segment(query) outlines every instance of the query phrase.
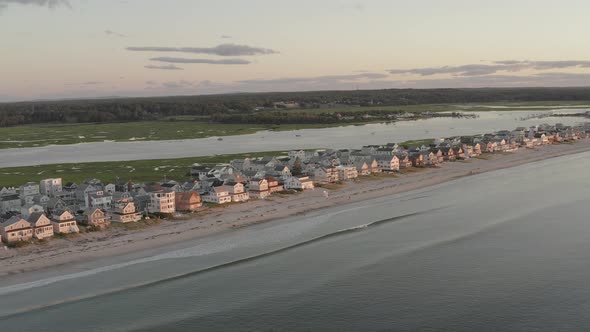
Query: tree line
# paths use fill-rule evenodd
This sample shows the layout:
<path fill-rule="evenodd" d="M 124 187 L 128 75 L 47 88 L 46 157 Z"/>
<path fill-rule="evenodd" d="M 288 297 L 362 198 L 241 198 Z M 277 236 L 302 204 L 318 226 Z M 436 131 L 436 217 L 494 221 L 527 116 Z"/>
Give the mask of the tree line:
<path fill-rule="evenodd" d="M 398 89 L 376 90 L 298 92 L 274 93 L 253 93 L 201 96 L 158 97 L 150 98 L 131 98 L 25 102 L 0 104 L 0 127 L 42 123 L 85 123 L 94 122 L 99 123 L 156 120 L 172 116 L 190 115 L 207 117 L 214 121 L 241 121 L 245 123 L 252 122 L 252 117 L 261 123 L 269 123 L 287 116 L 283 114 L 273 115 L 266 114 L 258 115 L 254 110 L 273 108 L 275 102 L 286 101 L 298 103 L 302 108 L 319 108 L 328 105 L 354 105 L 365 106 L 370 105 L 393 106 L 431 104 L 493 102 L 560 101 L 590 100 L 590 88 L 490 88 L 486 89 Z M 295 121 L 321 123 L 336 121 L 332 115 L 308 113 L 285 121 Z"/>

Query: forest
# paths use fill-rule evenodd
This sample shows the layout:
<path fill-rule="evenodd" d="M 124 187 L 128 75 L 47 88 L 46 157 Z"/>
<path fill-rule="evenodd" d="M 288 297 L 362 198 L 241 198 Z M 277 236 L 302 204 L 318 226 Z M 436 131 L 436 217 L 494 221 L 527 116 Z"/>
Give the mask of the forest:
<path fill-rule="evenodd" d="M 41 101 L 10 103 L 0 103 L 0 128 L 27 124 L 68 123 L 94 123 L 127 122 L 159 120 L 175 116 L 199 116 L 204 121 L 230 123 L 327 123 L 336 121 L 333 114 L 298 114 L 282 108 L 278 114 L 268 113 L 277 107 L 276 103 L 281 102 L 297 103 L 300 109 L 317 109 L 332 106 L 391 106 L 460 103 L 511 102 L 552 101 L 590 101 L 590 88 L 496 88 L 474 89 L 402 89 L 271 93 L 246 93 L 217 95 L 104 99 L 82 100 Z"/>

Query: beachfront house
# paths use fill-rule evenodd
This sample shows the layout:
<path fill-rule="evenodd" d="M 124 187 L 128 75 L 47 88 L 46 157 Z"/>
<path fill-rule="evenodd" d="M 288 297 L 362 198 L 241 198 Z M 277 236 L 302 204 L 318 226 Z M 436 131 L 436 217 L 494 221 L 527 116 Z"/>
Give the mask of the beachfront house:
<path fill-rule="evenodd" d="M 232 202 L 232 198 L 226 186 L 216 186 L 216 187 L 212 187 L 207 194 L 202 196 L 203 201 L 210 203 L 219 204 L 224 204 Z"/>
<path fill-rule="evenodd" d="M 426 159 L 425 161 L 424 156 L 421 152 L 417 151 L 415 151 L 409 153 L 408 157 L 412 163 L 412 166 L 415 167 L 421 168 L 426 166 Z"/>
<path fill-rule="evenodd" d="M 424 161 L 427 166 L 437 166 L 439 165 L 439 161 L 437 157 L 434 153 L 430 151 L 430 148 L 427 148 L 429 149 L 420 152 L 423 156 Z"/>
<path fill-rule="evenodd" d="M 387 172 L 389 173 L 394 172 L 398 172 L 399 171 L 401 166 L 399 157 L 395 155 L 377 155 L 374 160 L 377 164 L 378 168 L 383 172 Z"/>
<path fill-rule="evenodd" d="M 362 176 L 366 176 L 371 174 L 371 171 L 369 166 L 367 163 L 367 162 L 361 160 L 361 161 L 354 162 L 354 166 L 357 170 L 358 175 Z"/>
<path fill-rule="evenodd" d="M 176 211 L 182 211 L 191 212 L 196 211 L 202 207 L 201 196 L 197 192 L 193 191 L 186 192 L 176 193 L 175 197 L 176 205 Z"/>
<path fill-rule="evenodd" d="M 127 223 L 140 221 L 142 217 L 140 212 L 137 211 L 135 203 L 130 199 L 120 199 L 122 200 L 115 201 L 111 210 L 110 211 L 110 218 L 112 222 L 123 223 Z"/>
<path fill-rule="evenodd" d="M 250 198 L 249 193 L 245 191 L 245 188 L 243 184 L 238 182 L 233 181 L 229 181 L 224 184 L 224 186 L 230 195 L 233 202 L 245 202 L 249 200 Z"/>
<path fill-rule="evenodd" d="M 455 152 L 451 147 L 444 147 L 440 149 L 443 155 L 444 160 L 447 161 L 456 161 Z"/>
<path fill-rule="evenodd" d="M 54 236 L 54 231 L 53 226 L 50 220 L 44 213 L 40 212 L 36 212 L 30 214 L 27 219 L 29 223 L 33 230 L 33 237 L 40 240 Z"/>
<path fill-rule="evenodd" d="M 0 234 L 2 238 L 5 242 L 10 243 L 29 240 L 33 237 L 33 230 L 30 223 L 26 220 L 18 216 L 14 216 L 6 220 L 0 222 Z"/>
<path fill-rule="evenodd" d="M 76 219 L 72 213 L 66 210 L 58 210 L 53 213 L 51 218 L 51 222 L 53 226 L 54 233 L 59 234 L 78 233 L 79 230 Z"/>
<path fill-rule="evenodd" d="M 339 179 L 343 181 L 352 180 L 358 178 L 358 171 L 356 167 L 352 166 L 339 166 L 337 167 L 338 175 Z"/>
<path fill-rule="evenodd" d="M 454 152 L 456 159 L 458 159 L 462 160 L 467 159 L 467 155 L 464 152 L 464 151 L 461 146 L 454 146 L 452 148 Z"/>
<path fill-rule="evenodd" d="M 270 196 L 269 186 L 267 180 L 263 178 L 252 178 L 249 183 L 248 186 L 248 191 L 251 197 L 259 199 L 263 199 L 269 196 Z"/>
<path fill-rule="evenodd" d="M 408 154 L 405 150 L 404 152 L 398 152 L 395 156 L 398 158 L 399 162 L 399 170 L 404 169 L 410 168 L 412 167 L 412 163 L 410 159 L 409 158 Z M 384 172 L 386 172 L 386 169 L 383 169 Z"/>
<path fill-rule="evenodd" d="M 303 190 L 314 189 L 314 185 L 312 180 L 308 177 L 306 176 L 298 177 L 292 176 L 288 178 L 287 178 L 284 183 L 284 188 L 287 189 Z"/>
<path fill-rule="evenodd" d="M 334 167 L 312 167 L 313 171 L 311 173 L 311 177 L 312 177 L 314 181 L 322 183 L 332 183 L 336 182 L 340 179 L 338 170 Z"/>
<path fill-rule="evenodd" d="M 79 220 L 81 224 L 95 227 L 103 229 L 108 227 L 110 224 L 110 219 L 104 211 L 98 208 L 89 208 L 84 210 L 84 212 Z"/>
<path fill-rule="evenodd" d="M 545 133 L 540 133 L 538 132 L 534 134 L 534 138 L 536 138 L 540 143 L 540 145 L 544 145 L 549 144 L 549 139 Z"/>
<path fill-rule="evenodd" d="M 175 192 L 170 190 L 159 189 L 161 190 L 153 191 L 148 193 L 149 199 L 147 209 L 149 213 L 153 213 L 170 214 L 175 212 Z"/>
<path fill-rule="evenodd" d="M 269 191 L 270 194 L 284 190 L 284 186 L 275 178 L 271 176 L 266 176 L 265 179 L 268 183 Z"/>

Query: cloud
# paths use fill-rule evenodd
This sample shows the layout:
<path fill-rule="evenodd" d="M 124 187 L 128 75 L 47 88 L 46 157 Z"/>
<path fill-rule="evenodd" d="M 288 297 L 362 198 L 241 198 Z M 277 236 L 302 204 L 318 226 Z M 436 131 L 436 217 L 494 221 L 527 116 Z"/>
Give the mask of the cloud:
<path fill-rule="evenodd" d="M 147 65 L 143 67 L 147 69 L 167 70 L 184 70 L 183 68 L 175 66 L 176 65 L 165 65 L 161 66 L 151 65 Z"/>
<path fill-rule="evenodd" d="M 148 60 L 154 61 L 172 63 L 195 64 L 205 64 L 228 65 L 241 65 L 250 64 L 251 62 L 247 60 L 241 59 L 219 59 L 221 60 L 213 59 L 194 59 L 186 58 L 164 57 L 156 57 Z"/>
<path fill-rule="evenodd" d="M 208 80 L 196 81 L 180 80 L 175 81 L 167 81 L 163 82 L 147 81 L 145 82 L 147 86 L 146 89 L 154 91 L 170 91 L 174 90 L 173 93 L 184 92 L 192 92 L 209 93 L 215 89 L 227 87 L 227 84 L 219 84 Z"/>
<path fill-rule="evenodd" d="M 516 72 L 526 70 L 547 70 L 571 68 L 590 68 L 590 61 L 579 61 L 575 60 L 557 61 L 534 61 L 504 60 L 502 61 L 496 61 L 489 64 L 472 64 L 457 66 L 429 67 L 409 69 L 395 69 L 388 71 L 392 74 L 410 74 L 423 76 L 427 76 L 443 74 L 451 74 L 457 76 L 473 76 L 490 75 L 505 72 Z"/>
<path fill-rule="evenodd" d="M 0 10 L 4 9 L 9 5 L 29 5 L 46 7 L 51 8 L 55 8 L 61 6 L 71 7 L 71 6 L 68 0 L 0 0 Z"/>
<path fill-rule="evenodd" d="M 294 77 L 288 78 L 266 79 L 257 79 L 237 81 L 241 84 L 286 84 L 315 83 L 327 84 L 328 83 L 339 83 L 337 82 L 345 83 L 356 82 L 368 79 L 383 79 L 389 77 L 388 75 L 380 73 L 359 73 L 361 74 L 339 75 L 329 75 L 313 77 Z"/>
<path fill-rule="evenodd" d="M 233 44 L 222 44 L 215 47 L 208 48 L 200 47 L 127 47 L 127 51 L 148 52 L 178 52 L 182 53 L 205 54 L 223 56 L 248 56 L 259 55 L 274 54 L 278 52 L 271 49 Z"/>
<path fill-rule="evenodd" d="M 104 31 L 105 34 L 111 36 L 119 37 L 123 38 L 127 38 L 128 36 L 124 34 L 120 33 L 119 33 L 108 29 Z"/>
<path fill-rule="evenodd" d="M 66 83 L 63 85 L 70 86 L 78 86 L 83 87 L 101 85 L 105 83 L 106 82 L 98 81 L 86 81 L 88 82 L 72 83 Z"/>

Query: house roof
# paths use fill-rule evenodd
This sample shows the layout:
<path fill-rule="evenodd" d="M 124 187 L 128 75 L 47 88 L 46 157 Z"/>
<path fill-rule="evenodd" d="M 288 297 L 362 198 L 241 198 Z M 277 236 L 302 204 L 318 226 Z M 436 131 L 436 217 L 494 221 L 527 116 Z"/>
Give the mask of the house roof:
<path fill-rule="evenodd" d="M 32 224 L 36 224 L 39 220 L 41 217 L 45 217 L 45 214 L 40 212 L 34 212 L 36 213 L 31 213 L 29 217 L 27 219 L 28 222 Z"/>
<path fill-rule="evenodd" d="M 187 200 L 196 195 L 196 196 L 200 196 L 199 194 L 194 191 L 187 191 L 189 192 L 185 192 L 179 193 L 176 195 L 177 199 L 182 200 Z"/>
<path fill-rule="evenodd" d="M 16 194 L 10 194 L 12 195 L 7 195 L 0 197 L 0 201 L 9 201 L 20 200 L 19 196 Z"/>
<path fill-rule="evenodd" d="M 215 186 L 217 187 L 212 187 L 211 189 L 212 191 L 217 193 L 228 192 L 228 190 L 223 186 Z"/>
<path fill-rule="evenodd" d="M 0 220 L 0 226 L 4 227 L 9 226 L 23 220 L 20 216 L 13 216 L 8 219 L 4 220 Z"/>

